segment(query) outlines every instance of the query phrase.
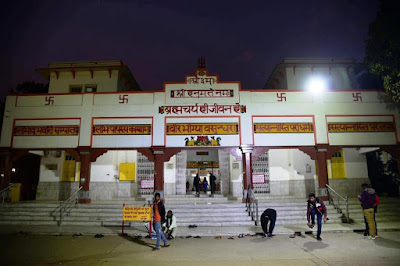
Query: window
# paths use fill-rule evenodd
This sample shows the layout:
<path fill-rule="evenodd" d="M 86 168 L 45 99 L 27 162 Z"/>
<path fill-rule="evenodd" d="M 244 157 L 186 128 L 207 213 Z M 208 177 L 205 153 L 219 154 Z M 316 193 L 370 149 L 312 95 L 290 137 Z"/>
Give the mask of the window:
<path fill-rule="evenodd" d="M 85 85 L 85 92 L 91 93 L 92 92 L 96 92 L 97 90 L 97 85 Z"/>
<path fill-rule="evenodd" d="M 73 93 L 81 93 L 82 91 L 82 85 L 70 85 L 70 92 Z"/>

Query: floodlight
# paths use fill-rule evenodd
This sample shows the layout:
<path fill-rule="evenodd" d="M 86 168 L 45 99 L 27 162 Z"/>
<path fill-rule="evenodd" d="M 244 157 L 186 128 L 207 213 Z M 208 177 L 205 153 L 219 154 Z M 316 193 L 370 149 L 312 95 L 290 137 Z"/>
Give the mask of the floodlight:
<path fill-rule="evenodd" d="M 307 85 L 307 89 L 312 92 L 315 93 L 320 93 L 326 90 L 327 88 L 326 80 L 320 77 L 314 77 L 310 79 Z"/>

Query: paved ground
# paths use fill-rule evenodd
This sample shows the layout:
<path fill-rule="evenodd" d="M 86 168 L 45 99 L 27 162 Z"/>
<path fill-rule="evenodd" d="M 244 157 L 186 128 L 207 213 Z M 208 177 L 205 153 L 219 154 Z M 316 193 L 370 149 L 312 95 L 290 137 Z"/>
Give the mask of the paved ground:
<path fill-rule="evenodd" d="M 56 226 L 45 226 L 11 225 L 0 225 L 0 234 L 15 234 L 22 231 L 31 234 L 51 234 L 60 233 L 64 235 L 72 235 L 75 233 L 81 233 L 85 235 L 94 235 L 100 233 L 106 235 L 119 235 L 121 232 L 121 227 L 82 226 L 64 226 L 60 227 Z M 179 227 L 178 236 L 198 236 L 214 236 L 218 235 L 225 236 L 236 236 L 244 232 L 244 234 L 261 232 L 261 226 L 241 227 L 225 227 L 218 226 L 214 227 L 196 227 L 198 228 Z M 333 224 L 329 223 L 323 224 L 323 231 L 328 232 L 350 232 L 365 230 L 365 223 L 341 224 Z M 274 230 L 274 234 L 281 235 L 287 235 L 292 234 L 295 232 L 308 232 L 310 230 L 306 224 L 300 225 L 277 225 Z M 396 222 L 380 222 L 378 225 L 379 231 L 400 231 L 400 223 Z M 131 227 L 126 227 L 124 231 L 132 235 L 137 234 L 146 235 L 147 233 L 143 223 L 135 223 L 139 226 Z M 316 227 L 312 230 L 316 232 Z"/>
<path fill-rule="evenodd" d="M 144 239 L 135 239 L 131 236 L 126 237 L 116 236 L 106 236 L 102 238 L 95 238 L 89 235 L 77 238 L 71 236 L 53 237 L 49 235 L 4 235 L 0 235 L 0 255 L 3 265 L 192 265 L 230 265 L 310 265 L 400 265 L 400 232 L 381 232 L 381 237 L 374 240 L 365 239 L 358 233 L 322 233 L 323 242 L 316 240 L 314 236 L 308 235 L 301 237 L 291 238 L 287 235 L 278 235 L 272 238 L 261 238 L 260 236 L 230 239 L 226 236 L 219 240 L 212 237 L 203 237 L 199 239 L 189 238 L 179 238 L 171 241 L 171 246 L 157 251 L 151 251 L 156 240 Z"/>

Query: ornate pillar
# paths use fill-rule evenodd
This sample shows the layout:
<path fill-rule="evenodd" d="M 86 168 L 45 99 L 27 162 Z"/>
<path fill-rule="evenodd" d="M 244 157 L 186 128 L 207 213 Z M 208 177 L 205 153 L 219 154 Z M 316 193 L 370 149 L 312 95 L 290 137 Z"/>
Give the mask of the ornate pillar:
<path fill-rule="evenodd" d="M 79 203 L 89 203 L 91 202 L 90 193 L 90 183 L 91 157 L 91 153 L 90 149 L 79 150 L 79 154 L 81 165 L 80 176 L 79 187 L 83 186 L 82 187 L 82 188 L 79 195 Z"/>
<path fill-rule="evenodd" d="M 156 193 L 160 193 L 160 197 L 163 198 L 164 196 L 164 159 L 165 147 L 163 146 L 155 146 L 151 148 L 154 158 L 154 192 Z"/>
<path fill-rule="evenodd" d="M 318 194 L 317 192 L 318 197 L 319 197 L 324 200 L 327 200 L 327 190 L 326 185 L 330 183 L 328 182 L 327 163 L 327 149 L 317 149 L 317 154 L 318 174 Z"/>
<path fill-rule="evenodd" d="M 253 146 L 249 145 L 245 145 L 241 147 L 240 148 L 242 152 L 243 175 L 243 202 L 245 202 L 247 197 L 248 191 L 253 188 L 252 179 L 252 160 L 251 155 L 253 151 Z"/>

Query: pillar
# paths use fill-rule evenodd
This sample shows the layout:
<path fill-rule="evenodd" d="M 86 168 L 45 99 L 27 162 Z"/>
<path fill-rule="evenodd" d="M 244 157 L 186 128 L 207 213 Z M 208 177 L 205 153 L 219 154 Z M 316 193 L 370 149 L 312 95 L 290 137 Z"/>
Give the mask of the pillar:
<path fill-rule="evenodd" d="M 152 151 L 154 158 L 154 192 L 156 193 L 160 193 L 160 198 L 164 198 L 164 166 L 165 148 L 163 147 L 154 147 L 153 146 Z"/>
<path fill-rule="evenodd" d="M 317 152 L 318 173 L 318 191 L 317 196 L 323 200 L 327 200 L 327 190 L 326 185 L 330 183 L 328 182 L 327 163 L 327 149 L 318 149 Z"/>
<path fill-rule="evenodd" d="M 80 159 L 81 165 L 80 180 L 79 187 L 83 187 L 82 188 L 79 195 L 79 203 L 89 203 L 91 202 L 90 195 L 90 183 L 91 157 L 90 150 L 86 150 L 84 151 L 80 151 Z"/>
<path fill-rule="evenodd" d="M 11 181 L 12 169 L 12 163 L 11 152 L 9 151 L 0 151 L 0 190 L 4 189 L 5 188 L 9 185 Z"/>
<path fill-rule="evenodd" d="M 250 189 L 253 189 L 252 176 L 252 162 L 251 155 L 253 150 L 253 146 L 248 145 L 240 147 L 242 154 L 243 174 L 243 202 L 245 202 L 247 197 L 247 195 Z"/>

